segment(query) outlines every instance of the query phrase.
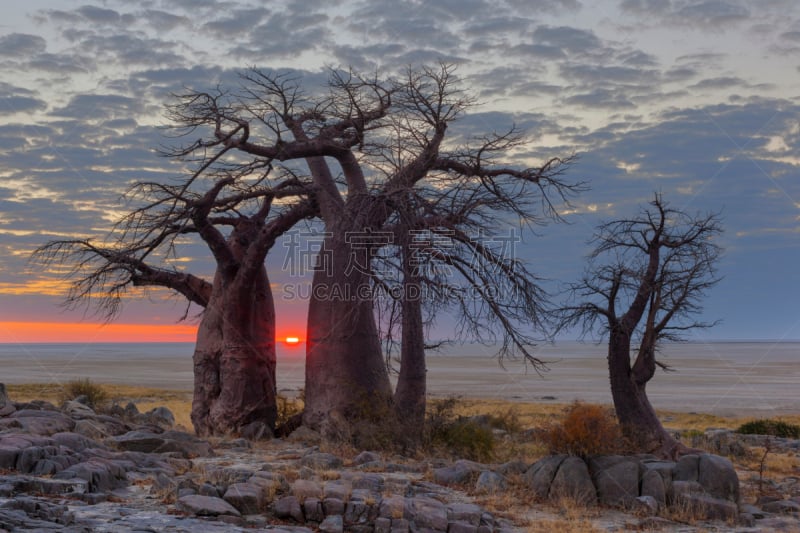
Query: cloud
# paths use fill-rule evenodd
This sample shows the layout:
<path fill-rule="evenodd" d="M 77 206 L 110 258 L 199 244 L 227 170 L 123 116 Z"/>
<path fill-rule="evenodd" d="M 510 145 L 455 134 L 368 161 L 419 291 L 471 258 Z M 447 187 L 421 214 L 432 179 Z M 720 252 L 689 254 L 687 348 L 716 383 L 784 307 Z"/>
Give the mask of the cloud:
<path fill-rule="evenodd" d="M 636 16 L 651 23 L 655 22 L 661 24 L 702 28 L 708 31 L 723 31 L 734 25 L 750 20 L 751 12 L 742 1 L 732 0 L 623 0 L 620 4 L 620 8 L 625 12 Z"/>
<path fill-rule="evenodd" d="M 39 98 L 35 92 L 24 88 L 13 86 L 4 82 L 0 82 L 0 115 L 12 115 L 18 113 L 31 113 L 35 111 L 42 110 L 47 107 L 47 103 L 43 100 Z"/>
<path fill-rule="evenodd" d="M 6 56 L 16 57 L 23 56 L 30 56 L 42 53 L 46 50 L 46 40 L 40 36 L 27 34 L 13 33 L 0 37 L 0 47 Z"/>

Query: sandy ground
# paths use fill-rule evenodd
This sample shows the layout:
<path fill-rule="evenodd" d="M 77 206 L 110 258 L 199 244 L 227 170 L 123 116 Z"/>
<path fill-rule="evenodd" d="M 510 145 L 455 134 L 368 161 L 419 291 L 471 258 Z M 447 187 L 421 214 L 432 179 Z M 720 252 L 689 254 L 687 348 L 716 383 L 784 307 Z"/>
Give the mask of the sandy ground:
<path fill-rule="evenodd" d="M 694 411 L 729 416 L 769 416 L 800 413 L 800 359 L 793 350 L 799 346 L 778 350 L 758 345 L 753 346 L 723 345 L 683 345 L 665 358 L 677 371 L 667 373 L 659 371 L 647 390 L 655 408 L 688 412 Z M 519 361 L 505 361 L 502 368 L 488 350 L 483 355 L 473 350 L 469 356 L 433 355 L 428 357 L 429 393 L 434 397 L 457 396 L 480 398 L 501 398 L 526 402 L 568 402 L 578 399 L 591 402 L 611 403 L 603 346 L 577 345 L 568 350 L 563 347 L 542 347 L 538 353 L 550 362 L 548 371 L 540 375 Z M 35 356 L 3 357 L 0 363 L 0 382 L 13 383 L 49 382 L 56 383 L 79 377 L 105 383 L 121 383 L 163 388 L 188 390 L 192 388 L 191 353 L 184 357 L 142 358 L 114 355 L 85 357 L 78 353 L 68 358 L 40 358 Z M 290 394 L 303 386 L 303 348 L 296 348 L 280 357 L 278 367 L 278 389 Z"/>

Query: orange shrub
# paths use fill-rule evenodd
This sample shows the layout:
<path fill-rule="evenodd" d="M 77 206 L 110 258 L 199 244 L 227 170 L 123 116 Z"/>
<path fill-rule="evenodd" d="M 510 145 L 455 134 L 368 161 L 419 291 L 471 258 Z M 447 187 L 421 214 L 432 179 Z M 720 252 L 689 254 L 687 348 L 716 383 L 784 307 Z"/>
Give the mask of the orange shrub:
<path fill-rule="evenodd" d="M 592 455 L 621 453 L 624 449 L 622 433 L 612 410 L 604 406 L 575 402 L 568 407 L 562 420 L 547 427 L 543 433 L 543 439 L 551 454 L 567 454 L 585 457 Z"/>

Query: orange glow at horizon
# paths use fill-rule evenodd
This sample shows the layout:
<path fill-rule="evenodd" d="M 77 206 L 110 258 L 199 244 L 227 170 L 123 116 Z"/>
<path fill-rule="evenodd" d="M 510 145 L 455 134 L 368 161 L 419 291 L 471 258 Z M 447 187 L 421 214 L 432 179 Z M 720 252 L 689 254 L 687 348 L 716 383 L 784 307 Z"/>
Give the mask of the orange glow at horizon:
<path fill-rule="evenodd" d="M 195 342 L 197 326 L 184 324 L 164 325 L 142 324 L 116 324 L 41 322 L 9 322 L 0 322 L 0 343 L 48 343 L 137 342 Z"/>
<path fill-rule="evenodd" d="M 299 337 L 297 336 L 288 336 L 286 337 L 285 338 L 284 343 L 290 346 L 295 346 L 299 345 L 301 341 Z"/>

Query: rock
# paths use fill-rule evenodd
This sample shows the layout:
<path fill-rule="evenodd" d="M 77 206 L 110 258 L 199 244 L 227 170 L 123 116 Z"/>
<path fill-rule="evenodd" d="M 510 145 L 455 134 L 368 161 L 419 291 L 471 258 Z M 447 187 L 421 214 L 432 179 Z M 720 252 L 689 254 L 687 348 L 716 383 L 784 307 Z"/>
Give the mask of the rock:
<path fill-rule="evenodd" d="M 691 454 L 681 457 L 677 463 L 674 472 L 673 479 L 676 481 L 698 481 L 698 472 L 700 456 Z"/>
<path fill-rule="evenodd" d="M 303 503 L 303 512 L 306 521 L 319 523 L 323 521 L 325 517 L 322 501 L 316 498 L 307 498 Z"/>
<path fill-rule="evenodd" d="M 369 473 L 367 474 L 361 474 L 353 477 L 350 482 L 354 491 L 362 489 L 378 494 L 384 490 L 385 482 L 383 476 L 373 473 Z"/>
<path fill-rule="evenodd" d="M 574 500 L 581 505 L 592 505 L 597 503 L 597 496 L 595 487 L 592 482 L 588 467 L 584 461 L 577 457 L 567 457 L 561 464 L 552 482 L 548 496 L 550 499 L 569 498 Z"/>
<path fill-rule="evenodd" d="M 301 465 L 318 470 L 333 470 L 341 467 L 343 463 L 341 459 L 329 453 L 323 453 L 319 452 L 309 454 L 301 458 L 300 463 Z"/>
<path fill-rule="evenodd" d="M 474 482 L 484 469 L 483 465 L 469 461 L 460 460 L 450 466 L 434 469 L 433 474 L 434 482 L 444 485 L 465 485 Z"/>
<path fill-rule="evenodd" d="M 125 470 L 114 462 L 98 458 L 94 458 L 87 461 L 81 462 L 63 470 L 54 476 L 55 479 L 71 479 L 76 478 L 85 480 L 88 484 L 88 492 L 107 492 L 126 484 L 126 477 Z"/>
<path fill-rule="evenodd" d="M 532 491 L 536 499 L 541 500 L 545 499 L 549 496 L 550 487 L 557 472 L 562 463 L 567 457 L 566 455 L 555 455 L 543 458 L 532 465 L 524 475 L 523 479 L 525 483 Z"/>
<path fill-rule="evenodd" d="M 659 502 L 652 496 L 646 495 L 635 498 L 630 506 L 632 512 L 638 516 L 655 516 L 659 509 Z"/>
<path fill-rule="evenodd" d="M 66 432 L 64 433 L 57 433 L 52 436 L 53 441 L 59 446 L 63 446 L 75 452 L 81 452 L 87 449 L 102 447 L 101 445 L 83 435 L 73 432 Z"/>
<path fill-rule="evenodd" d="M 134 430 L 119 436 L 113 437 L 108 441 L 121 450 L 136 451 L 146 453 L 158 453 L 175 452 L 186 458 L 201 457 L 207 457 L 213 455 L 213 449 L 209 443 L 186 433 L 175 431 L 169 431 L 159 434 L 141 430 Z"/>
<path fill-rule="evenodd" d="M 460 503 L 452 503 L 447 506 L 449 521 L 454 522 L 465 523 L 476 527 L 480 525 L 483 510 L 478 506 L 474 504 Z"/>
<path fill-rule="evenodd" d="M 375 452 L 367 451 L 361 451 L 353 460 L 353 464 L 357 466 L 366 464 L 367 463 L 373 463 L 380 462 L 381 458 L 379 454 Z"/>
<path fill-rule="evenodd" d="M 72 419 L 57 411 L 45 409 L 40 410 L 32 409 L 22 409 L 16 411 L 9 416 L 18 422 L 21 428 L 26 432 L 35 435 L 41 435 L 46 436 L 61 432 L 68 432 L 73 430 L 75 423 Z"/>
<path fill-rule="evenodd" d="M 299 479 L 291 484 L 291 491 L 292 495 L 302 502 L 307 498 L 313 497 L 314 498 L 322 498 L 323 494 L 321 486 L 317 483 L 310 480 Z"/>
<path fill-rule="evenodd" d="M 62 408 L 64 412 L 74 419 L 91 418 L 96 416 L 96 412 L 86 404 L 78 401 L 76 399 L 65 402 Z"/>
<path fill-rule="evenodd" d="M 255 514 L 263 511 L 265 504 L 264 491 L 256 485 L 248 483 L 234 483 L 228 487 L 223 497 L 224 500 L 232 505 L 243 514 Z"/>
<path fill-rule="evenodd" d="M 5 384 L 0 383 L 0 417 L 4 417 L 9 415 L 16 411 L 16 408 L 7 395 Z"/>
<path fill-rule="evenodd" d="M 383 498 L 379 507 L 379 516 L 389 519 L 397 519 L 411 516 L 407 507 L 407 503 L 404 497 L 397 495 L 394 495 Z"/>
<path fill-rule="evenodd" d="M 172 412 L 168 408 L 161 406 L 162 407 L 157 407 L 143 414 L 135 415 L 134 418 L 138 423 L 146 425 L 152 425 L 164 429 L 170 429 L 174 427 L 175 423 L 175 418 Z"/>
<path fill-rule="evenodd" d="M 274 514 L 277 518 L 286 519 L 290 518 L 299 523 L 303 522 L 304 518 L 300 504 L 297 498 L 293 496 L 285 496 L 275 501 L 273 505 Z"/>
<path fill-rule="evenodd" d="M 339 515 L 329 515 L 321 522 L 319 526 L 319 530 L 324 533 L 342 533 L 344 528 L 343 516 Z"/>
<path fill-rule="evenodd" d="M 266 423 L 259 421 L 254 421 L 244 426 L 241 431 L 241 437 L 249 441 L 269 440 L 274 438 L 273 430 Z"/>
<path fill-rule="evenodd" d="M 484 494 L 493 494 L 505 490 L 508 485 L 506 478 L 499 474 L 492 471 L 483 471 L 478 477 L 475 486 L 476 492 Z"/>
<path fill-rule="evenodd" d="M 599 456 L 589 460 L 589 469 L 596 488 L 599 503 L 603 505 L 629 507 L 639 495 L 639 462 L 631 458 L 619 456 Z"/>
<path fill-rule="evenodd" d="M 662 477 L 657 470 L 646 470 L 642 477 L 641 484 L 640 493 L 642 497 L 652 497 L 657 503 L 659 507 L 665 506 L 667 502 L 667 494 L 665 485 Z"/>
<path fill-rule="evenodd" d="M 324 498 L 323 501 L 323 509 L 326 515 L 344 515 L 346 507 L 344 500 L 339 499 L 335 498 Z"/>
<path fill-rule="evenodd" d="M 769 513 L 781 514 L 800 513 L 800 503 L 789 500 L 779 500 L 762 505 L 763 510 Z"/>
<path fill-rule="evenodd" d="M 105 438 L 109 436 L 108 432 L 104 429 L 102 425 L 94 421 L 88 420 L 79 420 L 75 422 L 74 432 L 88 438 L 97 440 Z"/>
<path fill-rule="evenodd" d="M 182 497 L 177 500 L 177 507 L 183 511 L 196 516 L 214 516 L 227 515 L 239 517 L 241 513 L 224 499 L 194 494 Z"/>
<path fill-rule="evenodd" d="M 440 531 L 446 531 L 448 525 L 447 508 L 439 501 L 432 498 L 420 496 L 412 498 L 410 502 L 410 506 L 413 514 L 413 521 L 418 529 L 430 529 Z"/>
<path fill-rule="evenodd" d="M 456 521 L 457 522 L 451 522 L 448 527 L 448 533 L 476 533 L 479 531 L 479 527 L 475 525 L 470 524 Z"/>
<path fill-rule="evenodd" d="M 323 498 L 332 498 L 344 501 L 349 500 L 352 489 L 352 485 L 349 481 L 339 480 L 334 480 L 325 484 L 323 492 Z"/>
<path fill-rule="evenodd" d="M 322 439 L 321 434 L 304 426 L 300 426 L 287 437 L 288 442 L 302 443 L 309 445 L 319 444 Z"/>
<path fill-rule="evenodd" d="M 714 497 L 728 500 L 735 503 L 739 502 L 739 482 L 738 477 L 732 463 L 727 459 L 720 456 L 709 454 L 705 454 L 700 456 L 698 464 L 698 481 L 703 487 L 707 493 Z"/>
<path fill-rule="evenodd" d="M 700 518 L 715 520 L 732 521 L 736 520 L 739 514 L 737 505 L 729 500 L 715 498 L 707 494 L 701 493 L 684 492 L 676 494 L 675 504 L 686 510 L 694 516 Z"/>

